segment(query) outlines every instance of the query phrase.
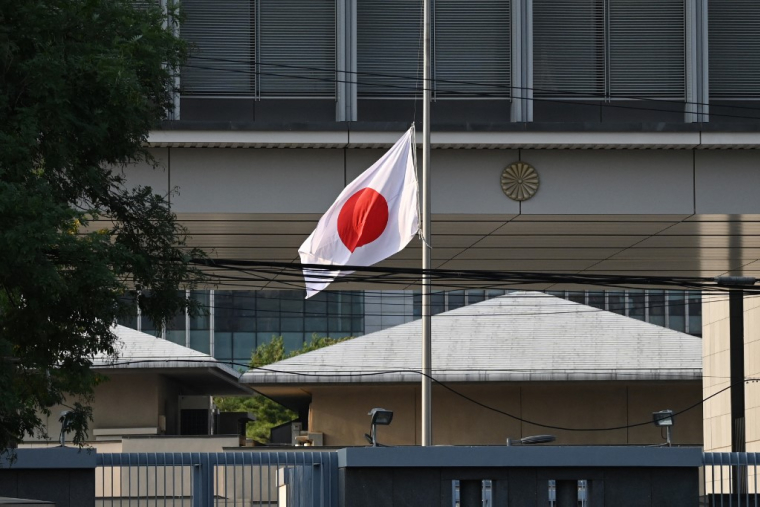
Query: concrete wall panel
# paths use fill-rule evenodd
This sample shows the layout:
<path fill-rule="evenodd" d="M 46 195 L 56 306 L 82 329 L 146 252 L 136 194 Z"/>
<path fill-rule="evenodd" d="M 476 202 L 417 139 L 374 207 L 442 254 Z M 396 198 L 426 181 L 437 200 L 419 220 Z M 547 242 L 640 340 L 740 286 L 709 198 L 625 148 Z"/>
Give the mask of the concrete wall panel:
<path fill-rule="evenodd" d="M 171 155 L 171 185 L 179 187 L 179 195 L 172 199 L 174 212 L 203 213 L 323 213 L 332 203 L 343 188 L 343 149 L 229 149 L 195 148 L 191 149 L 173 149 Z"/>
<path fill-rule="evenodd" d="M 516 417 L 552 426 L 583 428 L 602 428 L 649 421 L 653 411 L 665 408 L 680 410 L 702 398 L 700 382 L 560 383 L 545 382 L 516 384 L 456 384 L 451 386 L 464 395 Z M 378 441 L 390 445 L 419 445 L 420 401 L 419 386 L 325 386 L 309 388 L 312 395 L 310 430 L 324 433 L 326 446 L 365 445 L 364 435 L 369 429 L 368 411 L 375 406 L 395 411 L 392 425 L 378 428 Z M 638 428 L 593 432 L 565 431 L 528 424 L 481 407 L 439 386 L 433 386 L 433 441 L 435 445 L 505 445 L 507 437 L 515 439 L 531 435 L 551 433 L 557 436 L 557 444 L 570 445 L 658 444 L 662 442 L 659 429 L 650 424 Z M 680 444 L 700 444 L 702 440 L 702 413 L 697 408 L 679 416 L 673 442 Z"/>
<path fill-rule="evenodd" d="M 536 196 L 522 203 L 522 213 L 529 214 L 683 214 L 693 213 L 693 160 L 691 151 L 576 150 L 522 150 L 522 160 L 534 166 L 539 174 L 541 184 Z"/>
<path fill-rule="evenodd" d="M 760 188 L 760 151 L 754 150 L 741 151 L 735 150 L 721 150 L 717 151 L 697 150 L 696 155 L 696 212 L 700 214 L 753 214 L 760 213 L 760 200 L 757 193 Z"/>

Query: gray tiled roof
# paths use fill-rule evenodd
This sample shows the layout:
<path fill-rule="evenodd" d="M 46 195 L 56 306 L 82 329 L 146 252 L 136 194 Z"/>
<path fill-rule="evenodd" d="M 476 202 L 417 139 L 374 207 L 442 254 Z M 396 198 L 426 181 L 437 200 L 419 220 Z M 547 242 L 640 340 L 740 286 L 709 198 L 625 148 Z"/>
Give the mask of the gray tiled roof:
<path fill-rule="evenodd" d="M 218 361 L 212 356 L 133 329 L 118 325 L 112 329 L 120 341 L 117 345 L 118 357 L 114 359 L 101 354 L 95 356 L 93 363 L 94 368 L 109 368 L 122 369 L 137 368 L 141 369 L 154 368 L 160 369 L 173 368 L 216 368 L 238 379 L 240 375 L 236 370 Z"/>
<path fill-rule="evenodd" d="M 701 379 L 702 357 L 702 342 L 700 338 L 537 292 L 517 292 L 441 314 L 432 317 L 432 354 L 433 376 L 442 381 L 641 380 L 673 379 Z M 420 365 L 421 322 L 418 320 L 272 364 L 266 370 L 249 370 L 240 381 L 252 385 L 337 383 L 356 382 L 418 382 Z"/>

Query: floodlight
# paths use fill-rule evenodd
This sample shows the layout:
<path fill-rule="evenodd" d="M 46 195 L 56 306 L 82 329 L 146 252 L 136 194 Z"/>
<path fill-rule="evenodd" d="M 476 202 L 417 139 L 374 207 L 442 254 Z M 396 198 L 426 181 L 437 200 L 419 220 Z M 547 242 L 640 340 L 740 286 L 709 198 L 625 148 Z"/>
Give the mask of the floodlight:
<path fill-rule="evenodd" d="M 376 435 L 376 429 L 377 425 L 389 425 L 393 418 L 393 411 L 387 410 L 383 408 L 374 408 L 367 414 L 371 416 L 371 435 L 365 435 L 373 447 L 378 446 Z"/>
<path fill-rule="evenodd" d="M 374 408 L 367 414 L 371 416 L 371 424 L 384 425 L 388 425 L 391 423 L 393 416 L 393 411 L 388 410 L 381 408 Z"/>
<path fill-rule="evenodd" d="M 654 424 L 659 427 L 664 426 L 673 426 L 674 422 L 672 410 L 661 410 L 663 411 L 654 412 L 652 415 Z"/>
<path fill-rule="evenodd" d="M 655 426 L 660 427 L 665 427 L 666 431 L 666 445 L 671 447 L 672 437 L 672 431 L 674 424 L 673 410 L 661 410 L 663 411 L 654 412 L 652 415 Z"/>

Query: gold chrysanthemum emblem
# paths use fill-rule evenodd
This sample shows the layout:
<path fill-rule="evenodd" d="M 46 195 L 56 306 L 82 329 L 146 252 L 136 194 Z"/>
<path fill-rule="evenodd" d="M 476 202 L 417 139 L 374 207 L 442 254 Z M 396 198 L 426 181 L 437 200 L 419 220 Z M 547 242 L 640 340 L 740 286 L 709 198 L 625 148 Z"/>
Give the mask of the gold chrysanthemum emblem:
<path fill-rule="evenodd" d="M 504 169 L 501 176 L 501 185 L 504 192 L 508 197 L 516 201 L 524 201 L 529 199 L 534 196 L 539 187 L 539 176 L 535 169 L 529 164 L 522 162 L 515 162 Z"/>

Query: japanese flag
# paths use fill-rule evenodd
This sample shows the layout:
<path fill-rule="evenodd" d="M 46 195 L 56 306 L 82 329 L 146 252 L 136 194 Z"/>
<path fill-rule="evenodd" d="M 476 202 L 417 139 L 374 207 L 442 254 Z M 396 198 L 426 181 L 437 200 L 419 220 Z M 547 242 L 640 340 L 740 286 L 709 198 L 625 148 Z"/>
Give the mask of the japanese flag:
<path fill-rule="evenodd" d="M 414 128 L 412 126 L 388 152 L 345 188 L 320 220 L 316 228 L 299 249 L 302 264 L 310 264 L 370 266 L 402 250 L 417 233 L 419 226 L 418 201 L 418 188 L 413 157 Z M 307 299 L 325 288 L 337 277 L 348 272 L 338 269 L 330 271 L 304 268 L 304 273 Z"/>

